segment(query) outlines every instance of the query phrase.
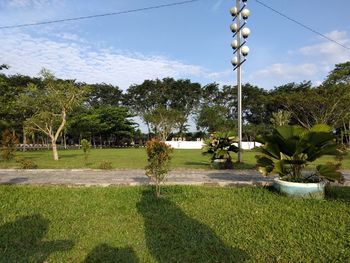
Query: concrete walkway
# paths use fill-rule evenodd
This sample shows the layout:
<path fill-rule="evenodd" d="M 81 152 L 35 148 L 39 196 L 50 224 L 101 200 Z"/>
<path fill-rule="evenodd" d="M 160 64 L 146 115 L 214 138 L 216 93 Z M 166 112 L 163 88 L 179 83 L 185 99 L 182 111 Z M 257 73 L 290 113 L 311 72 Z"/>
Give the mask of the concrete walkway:
<path fill-rule="evenodd" d="M 144 170 L 110 170 L 106 171 L 102 170 L 78 169 L 67 170 L 65 169 L 60 170 L 54 169 L 22 170 L 10 169 L 0 169 L 0 184 L 12 184 L 49 185 L 84 186 L 93 186 L 128 185 L 132 186 L 139 185 L 147 185 L 150 181 L 145 175 Z M 272 183 L 273 177 L 263 177 L 257 171 L 251 170 L 175 170 L 170 172 L 166 182 L 167 185 L 200 185 L 223 186 L 250 185 L 268 185 Z M 350 171 L 343 171 L 347 182 L 344 184 L 350 186 Z"/>

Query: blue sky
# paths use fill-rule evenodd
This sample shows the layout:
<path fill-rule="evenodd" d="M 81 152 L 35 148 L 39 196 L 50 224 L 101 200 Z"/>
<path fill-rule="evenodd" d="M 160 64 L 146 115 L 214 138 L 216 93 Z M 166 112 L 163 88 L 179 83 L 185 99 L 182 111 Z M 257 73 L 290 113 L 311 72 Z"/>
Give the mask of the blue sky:
<path fill-rule="evenodd" d="M 104 82 L 115 84 L 126 90 L 130 84 L 140 83 L 145 79 L 161 78 L 165 77 L 186 78 L 206 84 L 214 81 L 224 85 L 236 82 L 230 61 L 232 54 L 230 46 L 232 35 L 229 29 L 231 18 L 228 11 L 236 2 L 232 0 L 203 0 L 193 4 L 109 17 L 17 29 L 8 29 L 0 30 L 0 62 L 9 64 L 11 68 L 10 73 L 37 75 L 42 67 L 52 70 L 58 77 L 73 78 L 91 83 Z M 248 0 L 248 6 L 251 11 L 251 18 L 247 21 L 252 32 L 248 42 L 251 51 L 243 71 L 243 81 L 258 85 L 266 89 L 285 83 L 295 81 L 311 80 L 316 84 L 320 83 L 335 64 L 350 60 L 350 51 L 331 43 L 266 9 L 253 0 Z M 7 25 L 27 23 L 131 9 L 172 2 L 176 0 L 117 0 L 0 0 L 0 25 Z M 350 8 L 350 0 L 334 0 L 331 7 L 328 0 L 262 0 L 267 4 L 344 44 L 350 46 L 350 19 L 348 15 Z"/>

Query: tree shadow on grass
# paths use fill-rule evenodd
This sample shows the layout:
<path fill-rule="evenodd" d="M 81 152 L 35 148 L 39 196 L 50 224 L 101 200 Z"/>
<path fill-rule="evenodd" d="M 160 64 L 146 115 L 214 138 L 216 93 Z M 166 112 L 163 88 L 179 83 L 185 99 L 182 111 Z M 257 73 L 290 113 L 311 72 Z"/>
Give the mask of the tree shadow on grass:
<path fill-rule="evenodd" d="M 71 249 L 73 246 L 73 242 L 64 240 L 48 241 L 44 241 L 42 240 L 45 236 L 48 230 L 49 222 L 40 215 L 31 215 L 22 217 L 13 222 L 4 224 L 5 225 L 0 226 L 0 262 L 44 262 L 53 252 L 64 251 Z"/>
<path fill-rule="evenodd" d="M 145 233 L 147 246 L 150 252 L 160 263 L 177 262 L 189 262 L 193 263 L 214 262 L 242 262 L 248 259 L 247 253 L 240 249 L 229 247 L 207 226 L 189 217 L 174 204 L 165 198 L 161 198 L 157 199 L 152 191 L 144 191 L 141 200 L 137 205 L 138 211 L 143 215 L 145 222 Z"/>
<path fill-rule="evenodd" d="M 131 247 L 121 248 L 115 248 L 110 246 L 106 244 L 101 244 L 97 246 L 88 254 L 88 255 L 83 262 L 84 263 L 112 263 L 116 262 L 121 263 L 138 263 L 139 261 L 134 251 Z"/>

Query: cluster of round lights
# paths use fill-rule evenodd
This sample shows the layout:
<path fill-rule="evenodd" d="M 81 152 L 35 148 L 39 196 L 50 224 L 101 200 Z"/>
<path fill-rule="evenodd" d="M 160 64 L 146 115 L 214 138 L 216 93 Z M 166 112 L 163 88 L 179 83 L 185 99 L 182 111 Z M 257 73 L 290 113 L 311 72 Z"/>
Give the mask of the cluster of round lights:
<path fill-rule="evenodd" d="M 230 8 L 230 12 L 233 17 L 237 17 L 239 14 L 245 20 L 249 19 L 250 14 L 250 10 L 245 7 L 240 11 L 237 7 Z M 237 23 L 232 23 L 230 27 L 231 31 L 234 33 L 238 33 L 238 31 L 241 31 L 241 36 L 245 39 L 249 37 L 251 31 L 248 27 L 240 28 L 239 28 Z M 235 50 L 239 48 L 241 53 L 243 56 L 247 56 L 249 52 L 249 47 L 245 45 L 239 47 L 238 42 L 237 40 L 233 40 L 231 44 L 231 47 Z M 237 57 L 234 57 L 231 62 L 235 66 L 237 66 L 239 62 Z M 247 2 L 247 0 L 242 0 L 243 4 Z"/>

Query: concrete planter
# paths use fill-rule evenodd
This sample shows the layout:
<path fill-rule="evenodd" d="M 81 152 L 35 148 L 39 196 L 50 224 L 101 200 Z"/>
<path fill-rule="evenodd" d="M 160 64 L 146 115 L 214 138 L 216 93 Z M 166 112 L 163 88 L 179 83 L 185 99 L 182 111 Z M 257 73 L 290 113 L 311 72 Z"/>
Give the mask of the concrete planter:
<path fill-rule="evenodd" d="M 316 183 L 300 183 L 284 181 L 278 178 L 276 178 L 273 185 L 275 189 L 281 193 L 292 197 L 311 198 L 318 199 L 322 199 L 324 198 L 325 190 L 325 184 L 324 182 Z"/>
<path fill-rule="evenodd" d="M 232 167 L 232 162 L 227 162 L 227 159 L 216 159 L 212 162 L 211 167 L 214 169 L 218 169 L 220 170 L 225 169 L 231 169 Z"/>

